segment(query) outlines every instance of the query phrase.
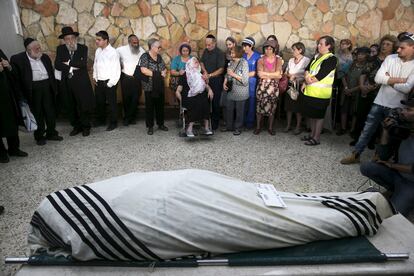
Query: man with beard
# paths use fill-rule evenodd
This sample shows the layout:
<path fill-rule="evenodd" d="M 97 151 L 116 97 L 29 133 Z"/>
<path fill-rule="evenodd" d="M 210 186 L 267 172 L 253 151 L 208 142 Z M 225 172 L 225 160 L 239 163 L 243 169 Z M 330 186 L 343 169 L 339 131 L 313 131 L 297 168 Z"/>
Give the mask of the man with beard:
<path fill-rule="evenodd" d="M 89 136 L 91 127 L 90 118 L 95 104 L 93 92 L 87 69 L 88 51 L 87 46 L 77 43 L 78 32 L 74 32 L 71 27 L 62 27 L 62 33 L 58 38 L 63 39 L 64 44 L 57 47 L 55 63 L 55 68 L 61 72 L 60 91 L 62 93 L 64 105 L 73 129 L 70 133 L 70 136 L 74 136 L 82 132 L 82 136 Z"/>
<path fill-rule="evenodd" d="M 109 36 L 107 32 L 102 30 L 95 34 L 97 35 L 95 40 L 97 48 L 95 54 L 93 69 L 93 78 L 96 84 L 95 89 L 96 104 L 97 126 L 105 123 L 106 119 L 106 103 L 108 103 L 110 110 L 109 114 L 110 118 L 106 131 L 113 131 L 117 126 L 117 101 L 116 86 L 119 80 L 121 71 L 118 53 L 111 45 L 109 42 Z"/>
<path fill-rule="evenodd" d="M 0 48 L 0 163 L 9 163 L 9 156 L 25 157 L 29 155 L 18 148 L 20 143 L 18 133 L 18 110 L 10 80 L 12 68 L 2 50 Z M 7 150 L 3 142 L 3 137 L 6 138 L 8 148 Z"/>
<path fill-rule="evenodd" d="M 124 112 L 124 118 L 123 122 L 124 126 L 128 126 L 130 124 L 136 124 L 136 115 L 138 100 L 141 95 L 141 82 L 133 76 L 135 69 L 142 54 L 146 52 L 144 50 L 139 44 L 139 40 L 137 36 L 132 33 L 128 38 L 128 45 L 122 46 L 116 49 L 120 58 L 121 66 L 122 70 L 121 79 L 122 97 Z"/>
<path fill-rule="evenodd" d="M 27 101 L 37 123 L 37 129 L 34 133 L 34 137 L 36 141 L 37 145 L 45 145 L 47 140 L 62 141 L 63 137 L 59 136 L 55 128 L 56 124 L 55 99 L 57 88 L 52 63 L 48 55 L 42 53 L 40 43 L 32 38 L 25 38 L 24 45 L 27 50 L 11 57 L 12 73 L 17 99 L 19 101 Z"/>

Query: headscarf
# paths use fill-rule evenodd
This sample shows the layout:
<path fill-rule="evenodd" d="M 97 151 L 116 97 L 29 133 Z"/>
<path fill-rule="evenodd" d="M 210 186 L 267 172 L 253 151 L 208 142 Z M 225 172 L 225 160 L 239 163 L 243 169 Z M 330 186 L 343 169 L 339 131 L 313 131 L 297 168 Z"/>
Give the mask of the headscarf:
<path fill-rule="evenodd" d="M 187 61 L 185 69 L 186 73 L 187 82 L 189 86 L 190 89 L 188 93 L 188 97 L 196 96 L 196 95 L 201 93 L 204 92 L 205 88 L 206 88 L 206 84 L 203 78 L 202 79 L 201 69 L 201 65 L 197 69 L 194 64 L 197 59 L 196 57 L 192 57 L 191 59 Z"/>

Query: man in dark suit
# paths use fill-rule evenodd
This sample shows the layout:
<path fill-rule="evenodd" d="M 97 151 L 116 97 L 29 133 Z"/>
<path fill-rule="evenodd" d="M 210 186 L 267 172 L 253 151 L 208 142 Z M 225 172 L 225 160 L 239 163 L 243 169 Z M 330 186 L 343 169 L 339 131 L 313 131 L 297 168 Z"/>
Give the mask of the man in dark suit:
<path fill-rule="evenodd" d="M 29 154 L 20 150 L 19 148 L 20 140 L 19 142 L 18 132 L 19 114 L 12 87 L 10 83 L 11 71 L 13 70 L 2 50 L 0 48 L 0 163 L 9 163 L 9 156 L 25 157 Z M 8 148 L 7 150 L 3 142 L 3 137 L 6 138 Z"/>
<path fill-rule="evenodd" d="M 38 145 L 45 145 L 47 140 L 60 141 L 64 139 L 59 135 L 55 128 L 56 124 L 55 101 L 55 97 L 57 89 L 54 74 L 54 70 L 50 58 L 45 54 L 43 54 L 39 42 L 31 38 L 24 39 L 24 45 L 27 50 L 11 57 L 12 70 L 12 74 L 14 81 L 14 86 L 18 101 L 27 101 L 36 120 L 38 128 L 34 133 L 34 137 Z M 45 123 L 47 127 L 46 130 Z"/>
<path fill-rule="evenodd" d="M 87 46 L 77 43 L 78 32 L 74 32 L 71 27 L 62 27 L 62 34 L 58 37 L 63 40 L 65 44 L 57 47 L 55 63 L 55 69 L 61 71 L 61 80 L 59 86 L 70 122 L 73 128 L 69 136 L 73 136 L 82 132 L 82 136 L 89 136 L 91 125 L 90 120 L 91 114 L 95 105 L 95 99 L 92 88 L 87 69 L 88 50 Z"/>

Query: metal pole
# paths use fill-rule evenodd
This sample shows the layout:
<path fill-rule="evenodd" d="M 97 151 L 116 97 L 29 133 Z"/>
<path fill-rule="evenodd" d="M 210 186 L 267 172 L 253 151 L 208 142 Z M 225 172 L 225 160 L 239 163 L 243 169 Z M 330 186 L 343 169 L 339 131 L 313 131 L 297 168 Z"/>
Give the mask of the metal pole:
<path fill-rule="evenodd" d="M 6 257 L 5 260 L 5 264 L 28 264 L 29 258 L 30 257 Z"/>
<path fill-rule="evenodd" d="M 407 253 L 384 253 L 385 257 L 386 255 L 387 260 L 397 261 L 400 260 L 404 260 L 409 259 L 409 254 Z"/>
<path fill-rule="evenodd" d="M 197 260 L 197 264 L 200 266 L 219 266 L 228 265 L 228 259 L 213 259 L 211 260 Z"/>

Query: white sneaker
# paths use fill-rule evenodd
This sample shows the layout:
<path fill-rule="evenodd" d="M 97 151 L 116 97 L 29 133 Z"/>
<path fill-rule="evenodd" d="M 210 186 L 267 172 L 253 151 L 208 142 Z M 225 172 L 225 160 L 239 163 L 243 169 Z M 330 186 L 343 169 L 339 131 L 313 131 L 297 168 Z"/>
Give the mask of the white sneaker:
<path fill-rule="evenodd" d="M 206 130 L 205 128 L 205 134 L 208 135 L 213 135 L 213 131 L 212 133 L 211 129 L 207 128 Z"/>
<path fill-rule="evenodd" d="M 187 137 L 191 137 L 189 138 L 194 137 L 195 137 L 195 136 L 192 130 L 187 130 L 186 133 Z"/>

